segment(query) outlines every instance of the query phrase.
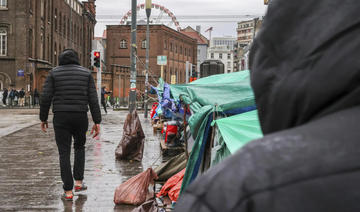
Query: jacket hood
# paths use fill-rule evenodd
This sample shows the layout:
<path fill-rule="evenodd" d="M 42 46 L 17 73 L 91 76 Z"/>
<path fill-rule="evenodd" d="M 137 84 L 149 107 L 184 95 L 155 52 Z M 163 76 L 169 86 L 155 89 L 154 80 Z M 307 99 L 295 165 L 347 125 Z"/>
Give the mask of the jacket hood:
<path fill-rule="evenodd" d="M 254 90 L 261 126 L 264 134 L 275 132 L 291 128 L 338 111 L 360 105 L 360 62 L 359 58 L 360 52 L 360 18 L 358 10 L 360 6 L 360 0 L 309 0 L 305 1 L 291 0 L 273 0 L 269 6 L 261 29 L 254 41 L 250 54 L 251 83 Z"/>
<path fill-rule="evenodd" d="M 65 65 L 75 64 L 76 65 L 80 65 L 78 56 L 77 52 L 71 49 L 65 49 L 59 56 L 59 64 L 60 66 Z"/>

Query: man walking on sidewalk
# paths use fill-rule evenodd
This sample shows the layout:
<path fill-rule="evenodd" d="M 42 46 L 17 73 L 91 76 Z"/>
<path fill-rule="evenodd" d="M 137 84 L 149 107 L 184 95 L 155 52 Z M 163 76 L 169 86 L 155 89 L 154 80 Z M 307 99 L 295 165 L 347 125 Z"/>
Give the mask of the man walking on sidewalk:
<path fill-rule="evenodd" d="M 8 96 L 8 91 L 6 87 L 3 92 L 2 103 L 3 101 L 3 106 L 6 106 L 6 100 Z"/>
<path fill-rule="evenodd" d="M 107 106 L 105 102 L 105 95 L 109 94 L 112 92 L 107 92 L 106 89 L 105 85 L 103 88 L 102 86 L 101 93 L 101 103 L 104 108 L 105 113 L 107 114 L 107 108 L 106 108 Z"/>
<path fill-rule="evenodd" d="M 20 107 L 24 107 L 25 105 L 25 91 L 23 87 L 19 92 L 19 105 Z"/>
<path fill-rule="evenodd" d="M 53 69 L 49 74 L 44 85 L 43 92 L 41 96 L 40 111 L 41 128 L 45 133 L 48 126 L 48 113 L 52 102 L 54 115 L 53 122 L 56 142 L 58 147 L 60 163 L 61 176 L 63 184 L 64 193 L 62 197 L 66 200 L 72 200 L 73 196 L 72 190 L 74 186 L 74 178 L 75 180 L 75 192 L 88 189 L 83 183 L 85 160 L 85 151 L 86 133 L 88 129 L 88 118 L 87 113 L 89 105 L 94 125 L 91 134 L 95 131 L 94 137 L 98 136 L 100 129 L 101 115 L 94 80 L 90 71 L 80 65 L 77 52 L 71 49 L 66 49 L 59 55 L 59 66 Z M 72 138 L 74 138 L 74 144 L 75 154 L 73 174 L 71 168 L 70 157 Z"/>

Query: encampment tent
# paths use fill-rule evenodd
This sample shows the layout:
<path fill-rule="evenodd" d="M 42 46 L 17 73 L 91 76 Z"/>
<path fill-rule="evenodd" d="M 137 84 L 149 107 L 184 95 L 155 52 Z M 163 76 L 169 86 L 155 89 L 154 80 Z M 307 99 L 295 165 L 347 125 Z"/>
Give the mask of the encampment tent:
<path fill-rule="evenodd" d="M 217 128 L 216 139 L 215 138 L 216 143 L 214 146 L 212 156 L 212 165 L 214 165 L 221 161 L 225 158 L 234 153 L 250 141 L 263 137 L 258 117 L 257 110 L 252 111 L 214 121 L 213 124 L 215 124 Z"/>
<path fill-rule="evenodd" d="M 170 88 L 172 98 L 176 100 L 180 100 L 190 107 L 192 115 L 188 120 L 192 135 L 196 140 L 188 161 L 182 187 L 182 191 L 197 177 L 200 171 L 201 163 L 204 157 L 206 146 L 211 137 L 211 124 L 214 119 L 225 116 L 231 116 L 251 111 L 256 109 L 254 95 L 250 83 L 250 76 L 249 71 L 234 72 L 236 73 L 215 75 L 205 78 L 200 79 L 189 84 L 183 85 L 171 85 Z"/>

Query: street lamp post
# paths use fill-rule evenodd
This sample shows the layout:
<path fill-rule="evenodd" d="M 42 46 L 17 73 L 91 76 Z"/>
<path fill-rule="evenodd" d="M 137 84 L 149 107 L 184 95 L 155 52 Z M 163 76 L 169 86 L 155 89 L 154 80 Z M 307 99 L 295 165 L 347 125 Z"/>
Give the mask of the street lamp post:
<path fill-rule="evenodd" d="M 149 63 L 149 52 L 150 36 L 149 21 L 151 13 L 152 1 L 153 0 L 146 0 L 146 8 L 147 22 L 146 41 L 146 64 L 145 83 L 145 93 L 144 97 L 145 103 L 144 105 L 145 109 L 144 113 L 144 117 L 147 118 L 148 114 L 148 81 Z"/>
<path fill-rule="evenodd" d="M 130 85 L 129 104 L 129 109 L 131 113 L 135 108 L 136 110 L 136 79 L 137 75 L 136 64 L 136 48 L 137 50 L 136 41 L 137 21 L 136 22 L 137 14 L 137 0 L 132 0 L 132 12 L 131 31 L 131 68 Z"/>

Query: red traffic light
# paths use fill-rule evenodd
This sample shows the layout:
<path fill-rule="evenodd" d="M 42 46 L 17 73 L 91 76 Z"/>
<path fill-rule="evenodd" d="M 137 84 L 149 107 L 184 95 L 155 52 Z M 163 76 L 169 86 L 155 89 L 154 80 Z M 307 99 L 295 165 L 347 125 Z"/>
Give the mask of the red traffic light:
<path fill-rule="evenodd" d="M 94 56 L 97 58 L 100 58 L 100 52 L 94 52 Z"/>

